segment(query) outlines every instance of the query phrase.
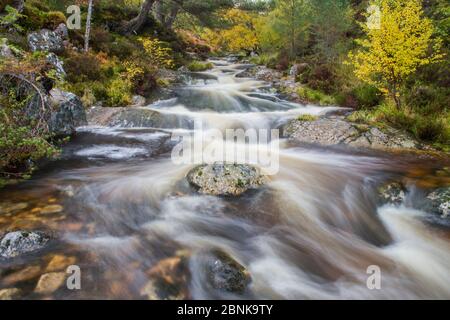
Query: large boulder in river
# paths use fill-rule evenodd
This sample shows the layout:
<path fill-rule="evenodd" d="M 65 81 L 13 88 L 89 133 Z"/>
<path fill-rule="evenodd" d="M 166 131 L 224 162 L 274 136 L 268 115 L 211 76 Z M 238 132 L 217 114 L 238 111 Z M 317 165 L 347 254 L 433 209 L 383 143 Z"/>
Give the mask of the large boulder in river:
<path fill-rule="evenodd" d="M 284 135 L 301 142 L 316 144 L 327 146 L 340 145 L 347 145 L 358 148 L 389 149 L 415 149 L 423 147 L 419 143 L 410 138 L 405 134 L 393 129 L 388 129 L 384 132 L 375 127 L 349 122 L 343 117 L 335 116 L 335 117 L 307 120 L 297 119 L 290 122 L 283 129 Z"/>
<path fill-rule="evenodd" d="M 71 93 L 62 91 L 58 89 L 53 89 L 50 93 L 50 102 L 52 109 L 51 116 L 49 122 L 49 126 L 52 133 L 58 136 L 66 136 L 74 134 L 76 132 L 76 128 L 87 124 L 85 109 L 79 97 Z"/>
<path fill-rule="evenodd" d="M 197 166 L 188 173 L 187 179 L 190 184 L 198 188 L 199 192 L 203 194 L 214 195 L 233 195 L 235 196 L 240 195 L 250 189 L 255 189 L 266 183 L 266 177 L 261 174 L 258 169 L 250 165 L 238 164 L 233 164 L 216 163 Z"/>
<path fill-rule="evenodd" d="M 12 258 L 17 257 L 24 254 L 34 252 L 39 250 L 43 248 L 47 245 L 50 240 L 50 236 L 42 232 L 38 231 L 34 231 L 30 232 L 26 231 L 16 231 L 8 233 L 1 238 L 0 243 L 0 257 L 5 258 Z"/>
<path fill-rule="evenodd" d="M 62 53 L 65 49 L 63 39 L 59 32 L 55 32 L 47 29 L 43 29 L 38 32 L 33 32 L 28 35 L 28 44 L 30 48 L 33 52 L 38 51 L 45 51 L 52 52 L 58 54 Z"/>

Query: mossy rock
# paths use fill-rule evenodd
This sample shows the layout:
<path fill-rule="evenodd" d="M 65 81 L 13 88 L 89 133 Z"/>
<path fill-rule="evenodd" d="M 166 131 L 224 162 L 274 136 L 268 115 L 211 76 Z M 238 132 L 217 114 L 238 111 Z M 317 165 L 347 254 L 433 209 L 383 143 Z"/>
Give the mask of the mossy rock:
<path fill-rule="evenodd" d="M 236 164 L 226 164 L 217 162 L 219 163 L 201 165 L 191 170 L 187 175 L 187 179 L 190 184 L 197 188 L 200 193 L 204 194 L 220 196 L 237 196 L 242 194 L 251 189 L 257 189 L 267 182 L 266 176 L 261 175 L 258 169 L 250 165 Z"/>

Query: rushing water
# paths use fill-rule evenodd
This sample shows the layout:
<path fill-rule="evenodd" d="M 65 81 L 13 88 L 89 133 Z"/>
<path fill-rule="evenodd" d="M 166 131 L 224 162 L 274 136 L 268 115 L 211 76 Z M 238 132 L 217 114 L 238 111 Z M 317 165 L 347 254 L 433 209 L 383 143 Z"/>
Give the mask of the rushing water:
<path fill-rule="evenodd" d="M 64 256 L 67 263 L 79 265 L 82 271 L 82 289 L 78 291 L 61 289 L 53 294 L 53 298 L 143 298 L 148 295 L 148 283 L 158 287 L 151 297 L 287 299 L 350 299 L 450 298 L 450 229 L 430 218 L 430 214 L 413 208 L 425 196 L 421 187 L 438 186 L 449 182 L 449 178 L 436 173 L 442 164 L 400 155 L 351 151 L 345 148 L 322 148 L 280 140 L 280 170 L 265 187 L 236 198 L 199 195 L 187 185 L 184 177 L 193 165 L 175 165 L 171 160 L 171 133 L 182 128 L 118 128 L 92 127 L 80 128 L 77 136 L 64 148 L 61 159 L 48 163 L 29 181 L 7 188 L 1 192 L 0 232 L 8 230 L 45 230 L 55 235 L 55 240 L 43 251 L 10 261 L 0 261 L 0 288 L 18 287 L 25 291 L 24 298 L 44 298 L 32 292 L 40 275 L 49 271 L 49 262 L 57 256 Z M 195 75 L 186 86 L 178 89 L 176 98 L 147 106 L 166 115 L 203 121 L 206 129 L 246 128 L 269 129 L 278 127 L 301 114 L 322 115 L 339 109 L 299 105 L 283 101 L 262 82 L 235 76 L 247 67 L 220 59 L 212 71 Z M 245 293 L 237 295 L 214 289 L 207 283 L 205 266 L 213 249 L 222 249 L 248 269 L 252 279 Z M 379 205 L 375 188 L 384 181 L 405 176 L 410 183 L 406 203 L 399 206 Z M 380 266 L 382 274 L 381 290 L 369 290 L 366 285 L 367 268 L 372 265 Z M 56 267 L 66 267 L 62 261 Z"/>

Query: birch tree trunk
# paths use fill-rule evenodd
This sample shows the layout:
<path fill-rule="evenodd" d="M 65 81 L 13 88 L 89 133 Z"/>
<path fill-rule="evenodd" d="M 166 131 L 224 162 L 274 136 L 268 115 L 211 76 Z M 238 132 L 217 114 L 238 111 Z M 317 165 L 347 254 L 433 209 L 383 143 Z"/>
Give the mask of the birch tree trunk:
<path fill-rule="evenodd" d="M 84 47 L 86 54 L 89 50 L 89 44 L 90 38 L 91 24 L 93 5 L 93 0 L 89 0 L 88 11 L 86 24 L 85 43 L 85 49 Z"/>

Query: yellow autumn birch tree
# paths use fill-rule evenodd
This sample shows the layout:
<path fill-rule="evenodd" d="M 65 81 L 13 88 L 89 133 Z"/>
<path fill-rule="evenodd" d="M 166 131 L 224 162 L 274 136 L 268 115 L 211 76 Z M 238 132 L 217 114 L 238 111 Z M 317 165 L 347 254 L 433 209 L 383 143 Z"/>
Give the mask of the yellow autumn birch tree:
<path fill-rule="evenodd" d="M 380 6 L 381 22 L 378 28 L 370 27 L 366 24 L 361 24 L 367 37 L 363 39 L 358 39 L 357 43 L 361 46 L 357 52 L 351 52 L 349 56 L 355 68 L 355 75 L 363 81 L 375 86 L 388 95 L 395 101 L 397 108 L 401 109 L 401 102 L 400 91 L 407 77 L 415 72 L 418 67 L 439 61 L 443 56 L 440 52 L 441 43 L 432 38 L 434 30 L 431 20 L 424 17 L 422 5 L 420 0 L 379 0 L 376 4 Z"/>

